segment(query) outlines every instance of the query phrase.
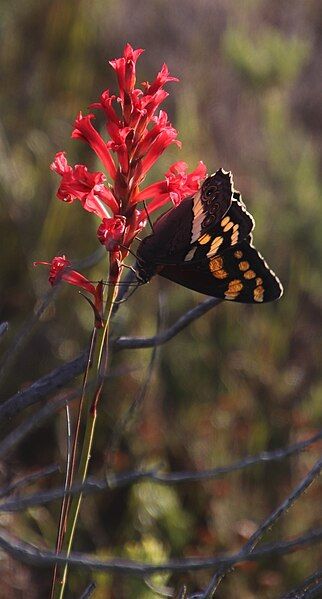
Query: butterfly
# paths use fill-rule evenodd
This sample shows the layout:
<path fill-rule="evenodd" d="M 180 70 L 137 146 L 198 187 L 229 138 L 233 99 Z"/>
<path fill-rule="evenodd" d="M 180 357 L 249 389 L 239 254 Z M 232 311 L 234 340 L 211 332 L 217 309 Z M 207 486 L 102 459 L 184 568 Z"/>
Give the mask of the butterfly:
<path fill-rule="evenodd" d="M 232 300 L 244 303 L 259 303 L 277 300 L 283 294 L 283 288 L 279 280 L 253 245 L 252 232 L 255 225 L 254 219 L 246 209 L 239 192 L 234 190 L 232 174 L 220 169 L 205 180 L 195 195 L 185 199 L 177 206 L 164 213 L 154 224 L 153 233 L 142 240 L 137 251 L 137 274 L 139 282 L 146 283 L 157 274 L 190 289 L 225 300 Z"/>

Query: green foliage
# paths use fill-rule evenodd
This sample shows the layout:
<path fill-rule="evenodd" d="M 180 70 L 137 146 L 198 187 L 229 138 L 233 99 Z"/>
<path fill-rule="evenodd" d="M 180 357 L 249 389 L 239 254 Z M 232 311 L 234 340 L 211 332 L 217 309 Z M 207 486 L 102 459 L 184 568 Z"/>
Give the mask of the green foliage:
<path fill-rule="evenodd" d="M 279 30 L 263 27 L 254 34 L 242 30 L 237 27 L 232 27 L 227 29 L 223 37 L 223 52 L 236 71 L 251 87 L 262 90 L 269 87 L 293 83 L 309 54 L 309 44 L 294 35 L 288 39 Z"/>

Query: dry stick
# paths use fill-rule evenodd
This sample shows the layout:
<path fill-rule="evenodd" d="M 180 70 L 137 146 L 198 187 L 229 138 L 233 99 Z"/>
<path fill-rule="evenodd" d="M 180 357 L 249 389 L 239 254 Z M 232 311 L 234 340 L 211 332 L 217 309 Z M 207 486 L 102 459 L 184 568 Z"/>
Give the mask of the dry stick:
<path fill-rule="evenodd" d="M 75 432 L 72 447 L 67 447 L 67 460 L 65 480 L 65 489 L 66 493 L 71 487 L 74 479 L 79 438 L 85 395 L 85 391 L 88 379 L 89 371 L 95 345 L 96 333 L 96 329 L 94 329 L 91 338 L 89 353 L 83 381 L 82 390 L 79 401 Z M 72 496 L 64 495 L 61 506 L 56 544 L 56 553 L 61 552 L 65 532 L 66 530 L 68 513 Z M 54 566 L 51 593 L 51 599 L 54 597 L 57 573 L 57 565 Z M 69 435 L 67 439 L 71 439 Z M 68 404 L 66 408 L 68 411 Z"/>
<path fill-rule="evenodd" d="M 25 563 L 36 565 L 40 567 L 45 567 L 57 563 L 79 566 L 83 569 L 111 572 L 143 578 L 149 575 L 166 572 L 181 572 L 211 569 L 225 564 L 229 567 L 240 562 L 255 561 L 266 556 L 277 555 L 285 555 L 301 549 L 306 546 L 322 540 L 322 528 L 313 531 L 311 530 L 291 540 L 277 542 L 272 544 L 266 543 L 248 555 L 240 558 L 240 553 L 229 556 L 205 557 L 201 558 L 194 557 L 179 559 L 172 559 L 161 564 L 139 562 L 120 558 L 116 558 L 108 560 L 102 560 L 79 553 L 71 553 L 69 557 L 65 555 L 56 555 L 54 551 L 47 550 L 16 539 L 2 529 L 0 533 L 0 547 L 14 558 Z"/>
<path fill-rule="evenodd" d="M 0 443 L 0 458 L 16 447 L 26 436 L 31 431 L 37 428 L 53 414 L 66 405 L 66 402 L 70 402 L 80 397 L 81 391 L 80 387 L 69 392 L 62 397 L 53 399 L 47 402 L 44 407 L 41 408 L 30 417 L 24 421 L 3 439 Z M 137 369 L 131 368 L 115 368 L 108 373 L 107 378 L 124 375 Z"/>
<path fill-rule="evenodd" d="M 39 303 L 37 302 L 36 306 L 31 316 L 28 317 L 15 337 L 9 349 L 5 353 L 0 363 L 0 382 L 4 379 L 13 365 L 16 358 L 25 345 L 28 341 L 41 316 L 50 304 L 56 297 L 61 285 L 58 283 L 55 287 L 50 289 Z M 93 266 L 104 256 L 104 249 L 100 248 L 84 259 L 72 263 L 73 268 L 84 268 Z"/>
<path fill-rule="evenodd" d="M 57 389 L 64 386 L 73 379 L 84 371 L 88 357 L 88 349 L 78 357 L 62 366 L 57 368 L 34 383 L 28 388 L 16 394 L 4 402 L 0 407 L 0 422 L 19 413 L 24 409 L 36 403 Z M 208 298 L 184 314 L 170 327 L 155 337 L 142 338 L 138 337 L 122 337 L 118 339 L 114 339 L 110 344 L 110 349 L 115 350 L 149 348 L 160 345 L 170 340 L 186 327 L 222 301 L 215 298 Z"/>
<path fill-rule="evenodd" d="M 84 483 L 86 479 L 93 445 L 97 414 L 98 403 L 101 395 L 106 374 L 108 353 L 108 340 L 110 321 L 116 290 L 117 280 L 109 287 L 105 304 L 104 313 L 104 329 L 98 329 L 96 332 L 97 338 L 94 346 L 92 359 L 94 368 L 92 379 L 95 385 L 95 388 L 93 396 L 85 381 L 84 394 L 84 411 L 87 415 L 86 424 L 77 473 L 78 482 Z M 71 551 L 76 530 L 79 512 L 82 500 L 82 492 L 72 497 L 67 519 L 66 524 L 66 531 L 63 546 L 68 557 Z M 68 564 L 65 563 L 60 587 L 56 586 L 54 596 L 58 599 L 63 599 L 67 582 L 68 570 Z M 110 264 L 110 277 L 111 275 L 111 262 Z"/>
<path fill-rule="evenodd" d="M 25 345 L 39 320 L 41 316 L 56 296 L 60 285 L 57 285 L 55 288 L 51 289 L 47 292 L 42 300 L 25 322 L 15 337 L 11 345 L 4 354 L 0 364 L 0 382 L 5 379 L 17 356 Z"/>
<path fill-rule="evenodd" d="M 60 465 L 56 464 L 51 465 L 31 473 L 8 484 L 4 487 L 0 488 L 0 498 L 2 498 L 21 488 L 33 483 L 38 480 L 46 477 L 56 473 L 60 471 Z"/>
<path fill-rule="evenodd" d="M 70 362 L 63 365 L 55 369 L 48 374 L 42 377 L 36 381 L 26 389 L 19 392 L 4 402 L 0 407 L 0 422 L 4 422 L 6 419 L 11 418 L 25 409 L 33 405 L 50 394 L 67 385 L 73 379 L 84 372 L 88 358 L 88 350 Z"/>
<path fill-rule="evenodd" d="M 5 321 L 4 321 L 0 323 L 0 339 L 8 332 L 9 328 L 9 323 Z"/>
<path fill-rule="evenodd" d="M 33 430 L 38 427 L 54 413 L 65 406 L 67 401 L 68 402 L 75 400 L 79 395 L 80 391 L 78 389 L 67 393 L 62 397 L 51 400 L 42 408 L 41 408 L 29 418 L 25 420 L 19 425 L 0 442 L 0 458 L 1 458 L 14 448 Z"/>
<path fill-rule="evenodd" d="M 122 337 L 112 340 L 112 347 L 114 350 L 133 349 L 149 348 L 157 345 L 161 345 L 170 340 L 190 324 L 190 323 L 199 318 L 213 308 L 223 301 L 223 300 L 216 298 L 208 298 L 184 314 L 170 327 L 154 337 Z"/>
<path fill-rule="evenodd" d="M 96 588 L 96 584 L 92 582 L 91 582 L 82 594 L 80 598 L 81 599 L 89 599 L 92 595 Z"/>
<path fill-rule="evenodd" d="M 146 375 L 142 385 L 132 402 L 116 424 L 113 431 L 107 452 L 107 466 L 111 468 L 113 457 L 119 445 L 122 436 L 127 429 L 144 402 L 152 378 L 158 347 L 156 344 L 153 348 L 147 369 Z M 163 297 L 159 294 L 156 330 L 158 334 L 160 329 L 163 317 Z"/>
<path fill-rule="evenodd" d="M 322 584 L 321 582 L 318 584 L 313 588 L 300 597 L 300 599 L 321 599 Z"/>
<path fill-rule="evenodd" d="M 243 561 L 251 555 L 256 545 L 262 537 L 276 522 L 295 502 L 312 483 L 317 476 L 321 473 L 322 467 L 322 458 L 320 458 L 309 472 L 295 488 L 294 490 L 280 505 L 259 527 L 241 549 L 238 553 L 235 563 L 238 561 Z M 200 599 L 207 599 L 213 597 L 214 594 L 220 583 L 229 570 L 231 566 L 225 565 L 220 567 L 212 579 L 204 592 L 200 594 Z"/>
<path fill-rule="evenodd" d="M 315 591 L 318 586 L 321 585 L 322 574 L 322 570 L 318 570 L 308 577 L 304 579 L 300 585 L 283 595 L 282 599 L 303 599 L 308 596 L 307 593 L 309 591 Z"/>
<path fill-rule="evenodd" d="M 74 485 L 67 493 L 71 495 L 82 491 L 83 495 L 108 490 L 114 490 L 147 479 L 153 482 L 164 484 L 177 484 L 187 482 L 197 482 L 201 480 L 208 480 L 220 477 L 228 473 L 238 471 L 254 465 L 281 460 L 303 451 L 318 441 L 322 438 L 322 430 L 319 433 L 308 439 L 286 447 L 268 452 L 263 452 L 255 456 L 251 456 L 229 465 L 198 472 L 180 472 L 166 473 L 160 472 L 155 468 L 148 470 L 137 470 L 115 475 L 111 474 L 105 479 L 96 479 L 92 477 L 88 477 L 85 483 Z M 52 490 L 10 500 L 4 503 L 0 504 L 0 511 L 20 511 L 33 506 L 42 505 L 58 499 L 64 496 L 66 490 L 62 487 L 52 489 Z"/>

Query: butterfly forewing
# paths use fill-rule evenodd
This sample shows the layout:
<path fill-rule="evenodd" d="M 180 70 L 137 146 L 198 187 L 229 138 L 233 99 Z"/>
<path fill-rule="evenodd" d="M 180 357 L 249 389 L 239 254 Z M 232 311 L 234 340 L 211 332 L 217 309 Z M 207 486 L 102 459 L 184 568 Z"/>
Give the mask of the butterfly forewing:
<path fill-rule="evenodd" d="M 192 207 L 193 215 L 190 244 L 195 242 L 212 227 L 221 220 L 231 206 L 233 193 L 233 182 L 231 173 L 220 169 L 217 172 L 206 179 L 198 193 L 194 195 Z"/>
<path fill-rule="evenodd" d="M 198 238 L 194 245 L 190 247 L 185 257 L 185 262 L 190 263 L 194 263 L 216 255 L 221 255 L 230 248 L 236 245 L 241 241 L 246 238 L 253 229 L 255 225 L 253 217 L 248 213 L 239 193 L 234 191 L 231 206 L 220 221 L 212 226 Z"/>
<path fill-rule="evenodd" d="M 153 234 L 143 240 L 138 249 L 138 278 L 145 283 L 156 273 L 181 285 L 204 294 L 223 299 L 246 303 L 259 303 L 271 301 L 279 298 L 283 291 L 281 283 L 252 244 L 251 232 L 255 226 L 254 219 L 247 211 L 239 193 L 233 190 L 232 175 L 220 169 L 205 180 L 200 189 L 194 196 L 184 200 L 175 208 L 171 209 L 156 221 Z"/>
<path fill-rule="evenodd" d="M 231 174 L 220 169 L 205 180 L 200 189 L 194 196 L 183 200 L 177 207 L 171 209 L 160 217 L 154 225 L 154 233 L 143 240 L 138 250 L 138 257 L 146 262 L 158 264 L 177 264 L 183 262 L 187 254 L 198 238 L 205 234 L 223 219 L 232 202 L 233 191 Z"/>

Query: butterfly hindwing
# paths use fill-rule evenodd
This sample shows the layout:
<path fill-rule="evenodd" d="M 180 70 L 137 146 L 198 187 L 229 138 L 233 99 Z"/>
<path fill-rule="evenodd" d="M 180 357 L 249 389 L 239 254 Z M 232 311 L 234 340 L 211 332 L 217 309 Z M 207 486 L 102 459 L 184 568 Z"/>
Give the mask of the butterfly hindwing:
<path fill-rule="evenodd" d="M 160 275 L 186 287 L 213 297 L 245 303 L 259 303 L 272 301 L 279 298 L 283 291 L 281 283 L 268 266 L 257 250 L 251 244 L 251 236 L 220 256 L 214 256 L 198 263 L 180 266 L 165 266 L 159 271 Z"/>

